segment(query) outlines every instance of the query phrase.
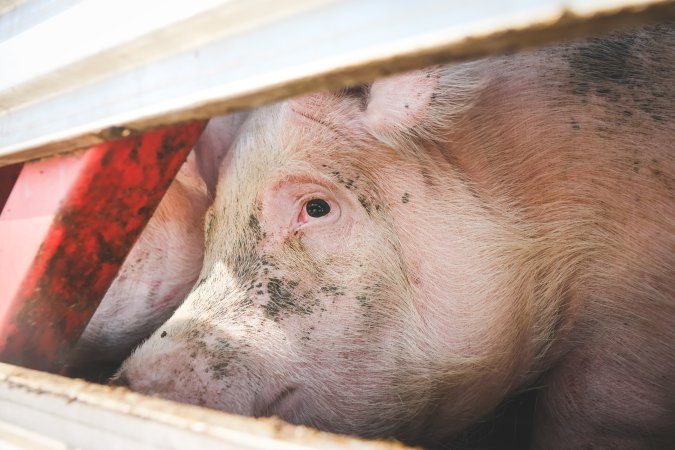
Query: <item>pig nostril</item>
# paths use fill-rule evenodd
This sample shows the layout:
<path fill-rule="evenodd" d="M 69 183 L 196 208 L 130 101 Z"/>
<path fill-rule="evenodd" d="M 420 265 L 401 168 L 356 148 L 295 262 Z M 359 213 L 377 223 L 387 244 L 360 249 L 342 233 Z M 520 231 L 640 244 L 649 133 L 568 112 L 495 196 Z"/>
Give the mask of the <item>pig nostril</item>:
<path fill-rule="evenodd" d="M 123 386 L 128 387 L 129 385 L 129 381 L 125 374 L 121 373 L 111 378 L 108 383 L 109 385 L 118 386 Z"/>

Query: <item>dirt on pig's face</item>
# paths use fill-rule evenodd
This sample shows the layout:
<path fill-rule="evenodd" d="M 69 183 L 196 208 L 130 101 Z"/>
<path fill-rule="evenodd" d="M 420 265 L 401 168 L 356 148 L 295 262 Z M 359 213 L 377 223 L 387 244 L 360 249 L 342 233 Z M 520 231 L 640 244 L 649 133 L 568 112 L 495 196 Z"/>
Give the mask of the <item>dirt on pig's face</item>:
<path fill-rule="evenodd" d="M 224 166 L 214 203 L 207 216 L 205 263 L 199 281 L 180 309 L 125 364 L 123 372 L 134 390 L 247 415 L 277 415 L 291 422 L 312 425 L 322 429 L 368 436 L 397 435 L 411 439 L 446 414 L 431 405 L 452 396 L 454 422 L 442 429 L 462 428 L 480 410 L 493 406 L 496 400 L 477 401 L 470 386 L 494 374 L 484 363 L 490 353 L 503 352 L 497 343 L 509 332 L 499 319 L 501 303 L 485 304 L 493 284 L 482 275 L 480 235 L 494 233 L 495 223 L 487 219 L 470 190 L 454 177 L 440 176 L 439 167 L 447 173 L 448 165 L 426 150 L 422 155 L 393 150 L 368 134 L 359 120 L 363 107 L 361 97 L 348 91 L 289 102 L 262 109 L 249 120 Z M 457 299 L 452 303 L 442 300 L 449 296 Z"/>

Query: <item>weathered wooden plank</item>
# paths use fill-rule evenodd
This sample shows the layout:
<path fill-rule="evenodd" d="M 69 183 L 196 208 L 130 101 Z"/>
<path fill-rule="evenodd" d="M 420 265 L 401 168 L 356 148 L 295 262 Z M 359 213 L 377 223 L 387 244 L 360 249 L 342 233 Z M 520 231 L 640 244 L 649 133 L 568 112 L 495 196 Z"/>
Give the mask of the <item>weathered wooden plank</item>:
<path fill-rule="evenodd" d="M 321 449 L 330 450 L 342 449 L 365 450 L 401 450 L 409 448 L 395 442 L 369 441 L 326 433 L 305 427 L 293 426 L 274 418 L 253 419 L 149 397 L 134 393 L 123 388 L 102 386 L 3 364 L 0 364 L 0 420 L 17 429 L 29 430 L 54 446 L 59 443 L 68 448 L 104 450 L 109 449 L 182 449 L 255 450 L 268 449 L 291 450 Z M 4 438 L 0 434 L 0 445 Z"/>
<path fill-rule="evenodd" d="M 0 44 L 0 165 L 92 145 L 127 132 L 134 132 L 192 118 L 202 118 L 314 90 L 370 80 L 382 75 L 437 63 L 454 61 L 531 46 L 632 25 L 675 18 L 675 0 L 525 0 L 521 1 L 367 0 L 210 0 L 206 2 L 181 2 L 181 9 L 160 14 L 151 0 L 135 0 L 125 7 L 127 0 L 96 8 L 83 3 Z M 71 45 L 84 42 L 92 28 L 102 30 L 99 45 Z M 70 23 L 71 33 L 48 33 L 52 27 L 62 29 Z M 145 29 L 141 18 L 156 15 L 163 20 L 148 20 Z M 68 55 L 53 57 L 68 48 Z"/>

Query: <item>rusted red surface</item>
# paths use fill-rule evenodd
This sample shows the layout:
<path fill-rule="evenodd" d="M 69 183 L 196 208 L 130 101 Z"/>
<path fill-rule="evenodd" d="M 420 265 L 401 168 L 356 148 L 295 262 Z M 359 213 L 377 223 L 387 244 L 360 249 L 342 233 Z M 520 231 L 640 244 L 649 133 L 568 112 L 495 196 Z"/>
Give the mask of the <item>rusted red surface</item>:
<path fill-rule="evenodd" d="M 12 165 L 0 167 L 0 213 L 1 213 L 8 197 L 21 170 L 22 164 L 14 164 Z"/>
<path fill-rule="evenodd" d="M 116 274 L 127 254 L 153 212 L 203 128 L 204 122 L 200 121 L 166 128 L 98 145 L 83 152 L 25 164 L 0 216 L 0 361 L 42 370 L 58 371 L 65 355 L 77 340 Z"/>

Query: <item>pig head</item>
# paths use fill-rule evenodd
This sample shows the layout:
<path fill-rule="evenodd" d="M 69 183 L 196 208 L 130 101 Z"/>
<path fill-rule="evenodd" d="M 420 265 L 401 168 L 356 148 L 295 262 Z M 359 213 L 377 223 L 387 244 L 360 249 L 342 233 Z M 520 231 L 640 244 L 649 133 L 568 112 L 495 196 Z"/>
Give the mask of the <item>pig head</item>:
<path fill-rule="evenodd" d="M 612 341 L 608 333 L 630 315 L 630 335 L 638 335 L 648 322 L 628 309 L 648 301 L 662 305 L 660 318 L 650 324 L 672 337 L 673 313 L 674 202 L 662 179 L 672 175 L 672 89 L 662 89 L 669 100 L 657 97 L 654 89 L 673 87 L 669 77 L 651 78 L 652 113 L 628 97 L 628 86 L 590 62 L 592 41 L 444 67 L 431 68 L 333 92 L 315 94 L 258 109 L 245 121 L 224 163 L 206 219 L 206 249 L 199 279 L 184 303 L 124 364 L 117 380 L 141 392 L 252 416 L 276 415 L 294 423 L 363 436 L 396 436 L 413 443 L 439 442 L 485 415 L 510 393 L 527 386 L 564 361 L 584 342 L 595 342 L 599 356 Z M 638 145 L 641 161 L 656 161 L 660 176 L 646 170 L 637 173 L 629 163 Z M 641 49 L 654 44 L 655 34 L 672 40 L 673 33 L 660 29 L 639 33 Z M 650 61 L 625 58 L 634 65 L 634 85 L 653 68 L 638 69 Z M 617 47 L 598 47 L 600 65 L 616 55 Z M 672 360 L 658 369 L 672 385 Z M 622 103 L 607 96 L 607 88 L 625 99 Z M 662 205 L 659 212 L 645 207 L 647 201 Z M 650 273 L 650 290 L 641 285 Z"/>

